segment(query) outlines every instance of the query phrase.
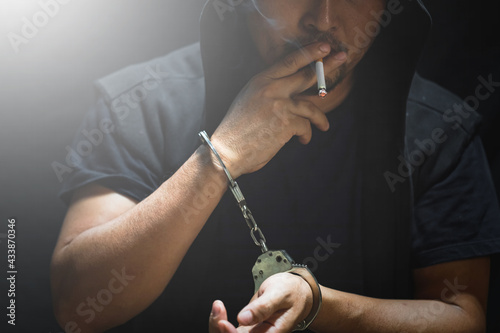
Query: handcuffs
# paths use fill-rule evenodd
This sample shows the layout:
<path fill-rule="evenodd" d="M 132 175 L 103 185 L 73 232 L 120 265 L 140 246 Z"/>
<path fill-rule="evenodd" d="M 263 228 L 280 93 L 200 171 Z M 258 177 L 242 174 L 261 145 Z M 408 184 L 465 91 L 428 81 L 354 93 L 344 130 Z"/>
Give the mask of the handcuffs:
<path fill-rule="evenodd" d="M 297 324 L 293 331 L 301 331 L 306 330 L 316 317 L 321 309 L 322 301 L 322 296 L 320 286 L 313 274 L 306 265 L 297 264 L 288 254 L 285 250 L 268 250 L 266 243 L 266 239 L 261 230 L 256 223 L 243 195 L 238 185 L 229 172 L 205 131 L 198 132 L 201 141 L 209 147 L 218 160 L 224 171 L 228 180 L 228 186 L 233 194 L 250 229 L 251 236 L 255 244 L 261 248 L 262 253 L 257 259 L 252 269 L 252 274 L 254 282 L 254 294 L 258 291 L 262 283 L 269 277 L 275 274 L 284 272 L 293 274 L 299 276 L 307 282 L 312 290 L 313 298 L 313 303 L 311 311 L 306 318 Z"/>

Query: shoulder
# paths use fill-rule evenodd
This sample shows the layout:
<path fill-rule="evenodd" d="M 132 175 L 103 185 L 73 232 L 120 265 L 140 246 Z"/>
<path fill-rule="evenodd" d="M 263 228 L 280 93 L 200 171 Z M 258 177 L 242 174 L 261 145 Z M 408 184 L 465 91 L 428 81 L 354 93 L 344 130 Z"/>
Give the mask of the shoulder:
<path fill-rule="evenodd" d="M 406 137 L 406 159 L 409 163 L 412 170 L 412 178 L 415 185 L 415 192 L 417 197 L 434 184 L 444 178 L 455 167 L 463 153 L 474 137 L 481 118 L 471 106 L 452 93 L 434 83 L 415 75 L 412 84 L 407 104 Z"/>
<path fill-rule="evenodd" d="M 175 51 L 164 56 L 153 59 L 146 62 L 129 66 L 96 81 L 95 86 L 107 101 L 115 99 L 128 92 L 132 91 L 139 86 L 155 85 L 155 83 L 168 83 L 165 81 L 198 81 L 203 79 L 203 71 L 199 43 L 195 43 Z"/>
<path fill-rule="evenodd" d="M 96 85 L 99 94 L 107 107 L 108 113 L 114 124 L 116 140 L 124 147 L 131 150 L 131 155 L 140 160 L 149 160 L 153 156 L 164 163 L 164 170 L 174 170 L 184 162 L 198 145 L 198 132 L 202 126 L 203 118 L 205 94 L 205 84 L 199 43 L 195 43 L 164 56 L 142 63 L 127 67 L 96 81 Z"/>

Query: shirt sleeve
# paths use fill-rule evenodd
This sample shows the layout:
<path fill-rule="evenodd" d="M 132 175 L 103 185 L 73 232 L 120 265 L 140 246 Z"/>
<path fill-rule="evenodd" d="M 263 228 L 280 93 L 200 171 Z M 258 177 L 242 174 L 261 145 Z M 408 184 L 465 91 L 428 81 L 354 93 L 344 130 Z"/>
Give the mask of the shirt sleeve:
<path fill-rule="evenodd" d="M 440 263 L 490 255 L 500 252 L 500 212 L 490 173 L 480 139 L 476 137 L 467 147 L 455 168 L 444 178 L 426 191 L 419 199 L 415 206 L 414 219 L 412 227 L 412 246 L 414 268 L 424 267 Z"/>
<path fill-rule="evenodd" d="M 67 154 L 64 167 L 60 175 L 62 179 L 62 187 L 59 195 L 64 202 L 68 203 L 74 191 L 88 184 L 96 182 L 119 193 L 140 201 L 153 192 L 162 182 L 162 164 L 160 157 L 164 155 L 155 153 L 156 149 L 162 149 L 161 142 L 153 142 L 158 135 L 150 132 L 157 131 L 154 125 L 143 123 L 148 120 L 138 112 L 133 112 L 124 120 L 120 113 L 114 112 L 103 99 L 99 99 L 95 106 L 86 115 L 71 145 L 66 147 Z"/>
<path fill-rule="evenodd" d="M 133 65 L 118 71 L 96 81 L 98 97 L 97 103 L 87 114 L 71 146 L 66 146 L 67 154 L 64 162 L 53 166 L 62 185 L 60 196 L 67 204 L 75 191 L 89 183 L 97 183 L 136 200 L 141 201 L 151 194 L 187 160 L 200 144 L 197 134 L 202 126 L 204 117 L 204 80 L 199 43 L 195 43 L 164 56 L 142 63 Z"/>

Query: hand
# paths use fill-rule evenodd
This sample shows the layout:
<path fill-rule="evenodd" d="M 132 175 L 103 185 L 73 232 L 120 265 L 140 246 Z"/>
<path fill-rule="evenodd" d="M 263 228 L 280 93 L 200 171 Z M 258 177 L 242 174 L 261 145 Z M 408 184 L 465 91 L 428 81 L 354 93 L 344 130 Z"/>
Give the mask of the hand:
<path fill-rule="evenodd" d="M 310 141 L 312 133 L 311 123 L 324 132 L 329 129 L 329 124 L 325 114 L 311 102 L 303 100 L 293 100 L 294 96 L 306 90 L 316 83 L 316 77 L 314 71 L 307 67 L 310 63 L 328 55 L 331 50 L 329 44 L 321 43 L 314 43 L 288 55 L 268 69 L 252 78 L 235 99 L 224 119 L 212 136 L 211 140 L 234 178 L 246 173 L 250 173 L 258 170 L 268 163 L 285 144 L 295 135 L 299 137 L 300 142 L 306 144 Z M 327 66 L 332 70 L 339 67 L 346 59 L 338 60 L 333 57 L 329 57 Z"/>
<path fill-rule="evenodd" d="M 280 273 L 272 276 L 265 280 L 248 305 L 241 310 L 237 318 L 240 325 L 237 329 L 227 321 L 227 313 L 223 304 L 219 301 L 214 302 L 212 313 L 210 317 L 209 333 L 268 332 L 290 332 L 301 321 L 309 314 L 312 308 L 313 298 L 312 291 L 308 283 L 298 276 L 287 273 Z"/>
<path fill-rule="evenodd" d="M 240 326 L 236 329 L 227 319 L 227 312 L 224 305 L 221 301 L 218 300 L 213 303 L 211 312 L 209 320 L 209 333 L 246 333 L 250 332 L 251 327 Z"/>

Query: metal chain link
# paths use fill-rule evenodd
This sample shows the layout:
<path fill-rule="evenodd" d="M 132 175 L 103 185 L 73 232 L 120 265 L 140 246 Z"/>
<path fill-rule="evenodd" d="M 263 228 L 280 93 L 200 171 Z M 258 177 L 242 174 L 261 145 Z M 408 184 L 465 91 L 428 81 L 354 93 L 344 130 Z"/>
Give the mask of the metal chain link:
<path fill-rule="evenodd" d="M 250 234 L 255 244 L 260 247 L 263 253 L 267 252 L 268 250 L 266 243 L 266 239 L 261 230 L 258 226 L 247 204 L 242 192 L 237 183 L 232 177 L 229 172 L 215 148 L 212 144 L 206 132 L 202 130 L 199 134 L 201 141 L 209 146 L 221 165 L 228 179 L 228 186 L 236 200 L 244 218 L 247 224 L 250 229 Z"/>

